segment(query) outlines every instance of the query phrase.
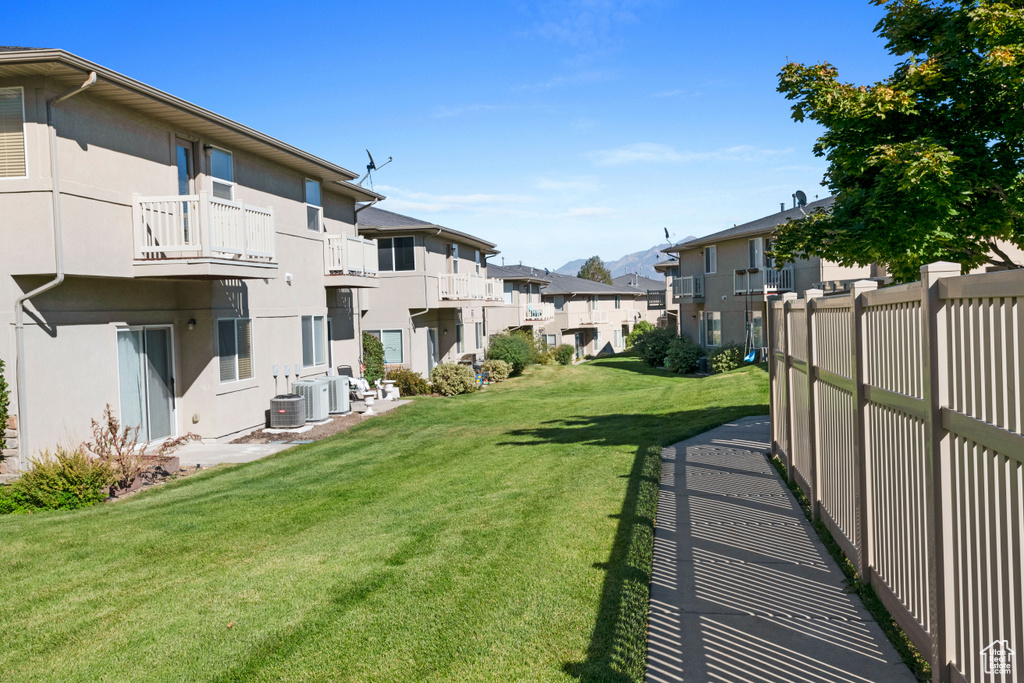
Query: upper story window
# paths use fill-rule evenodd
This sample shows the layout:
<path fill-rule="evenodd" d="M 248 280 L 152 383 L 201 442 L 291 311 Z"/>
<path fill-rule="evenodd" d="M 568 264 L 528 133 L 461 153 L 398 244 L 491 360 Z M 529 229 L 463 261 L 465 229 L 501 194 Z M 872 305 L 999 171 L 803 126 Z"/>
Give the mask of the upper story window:
<path fill-rule="evenodd" d="M 755 238 L 748 241 L 748 268 L 757 268 L 759 269 L 763 267 L 763 243 L 762 238 Z"/>
<path fill-rule="evenodd" d="M 481 269 L 482 263 L 481 254 L 479 250 L 475 250 L 475 266 L 476 274 L 481 274 Z"/>
<path fill-rule="evenodd" d="M 617 311 L 621 308 L 621 296 L 616 294 L 615 299 L 614 306 Z"/>
<path fill-rule="evenodd" d="M 215 147 L 210 152 L 210 167 L 212 179 L 212 192 L 214 197 L 230 201 L 234 199 L 233 160 L 231 152 Z"/>
<path fill-rule="evenodd" d="M 764 238 L 764 262 L 766 268 L 775 268 L 775 262 L 770 254 L 773 244 L 774 239 L 770 238 Z"/>
<path fill-rule="evenodd" d="M 555 296 L 554 299 L 554 306 L 556 310 L 560 311 L 564 310 L 565 300 L 564 296 Z"/>
<path fill-rule="evenodd" d="M 307 205 L 307 227 L 310 231 L 321 232 L 322 214 L 321 187 L 319 182 L 309 179 L 305 179 L 305 202 Z"/>
<path fill-rule="evenodd" d="M 450 260 L 450 272 L 455 274 L 459 273 L 459 251 L 458 244 L 452 243 L 449 250 Z"/>
<path fill-rule="evenodd" d="M 704 252 L 705 270 L 705 274 L 713 274 L 717 272 L 717 249 L 716 245 L 706 246 Z"/>
<path fill-rule="evenodd" d="M 13 178 L 25 177 L 27 175 L 24 124 L 24 92 L 22 87 L 11 87 L 9 88 L 0 88 L 0 177 Z"/>
<path fill-rule="evenodd" d="M 411 235 L 407 237 L 383 238 L 378 238 L 378 270 L 383 271 L 410 271 L 415 270 L 414 239 Z"/>

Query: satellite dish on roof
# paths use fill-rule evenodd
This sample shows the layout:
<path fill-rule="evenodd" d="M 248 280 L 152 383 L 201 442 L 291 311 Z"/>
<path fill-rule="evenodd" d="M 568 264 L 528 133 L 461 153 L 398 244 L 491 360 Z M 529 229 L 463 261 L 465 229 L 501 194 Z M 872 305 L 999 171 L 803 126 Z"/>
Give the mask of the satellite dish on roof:
<path fill-rule="evenodd" d="M 392 161 L 391 155 L 386 162 L 378 167 L 376 164 L 374 159 L 368 149 L 366 151 L 369 158 L 369 162 L 366 167 L 367 173 L 359 180 L 358 185 L 362 185 L 365 180 L 370 177 L 372 171 L 382 168 Z M 371 180 L 371 188 L 372 186 L 372 178 Z"/>
<path fill-rule="evenodd" d="M 804 207 L 807 203 L 807 198 L 805 193 L 801 190 L 797 190 L 794 194 L 795 199 L 797 207 Z"/>

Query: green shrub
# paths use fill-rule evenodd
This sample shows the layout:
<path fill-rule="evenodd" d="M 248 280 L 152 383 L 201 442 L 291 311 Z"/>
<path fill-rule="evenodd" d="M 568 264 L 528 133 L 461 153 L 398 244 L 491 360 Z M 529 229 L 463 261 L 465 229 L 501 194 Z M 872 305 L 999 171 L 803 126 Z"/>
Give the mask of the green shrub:
<path fill-rule="evenodd" d="M 0 359 L 0 452 L 6 447 L 5 432 L 9 415 L 9 388 L 4 374 L 5 368 L 4 360 Z"/>
<path fill-rule="evenodd" d="M 387 379 L 395 382 L 395 386 L 399 389 L 401 396 L 408 396 L 423 395 L 431 393 L 430 384 L 420 374 L 405 368 L 396 368 L 387 372 Z"/>
<path fill-rule="evenodd" d="M 486 354 L 487 360 L 502 360 L 509 364 L 512 370 L 510 374 L 514 376 L 521 374 L 525 367 L 536 362 L 537 355 L 532 335 L 519 331 L 509 333 L 497 334 L 492 336 Z"/>
<path fill-rule="evenodd" d="M 562 344 L 555 349 L 555 358 L 558 364 L 563 365 L 568 365 L 572 363 L 575 357 L 575 348 L 569 344 Z"/>
<path fill-rule="evenodd" d="M 511 366 L 505 361 L 498 359 L 484 361 L 481 367 L 481 371 L 489 373 L 489 378 L 496 381 L 507 379 L 511 372 Z"/>
<path fill-rule="evenodd" d="M 379 379 L 383 378 L 385 373 L 384 366 L 384 351 L 382 343 L 378 338 L 368 333 L 364 332 L 362 337 L 363 343 L 363 362 L 364 368 L 363 375 L 366 380 L 372 385 Z"/>
<path fill-rule="evenodd" d="M 445 396 L 467 393 L 475 389 L 475 374 L 469 366 L 456 363 L 446 363 L 435 366 L 430 374 L 430 381 L 435 392 Z"/>
<path fill-rule="evenodd" d="M 652 323 L 642 320 L 636 323 L 632 331 L 626 336 L 625 343 L 626 348 L 630 348 L 635 344 L 637 339 L 644 333 L 655 329 L 655 327 Z"/>
<path fill-rule="evenodd" d="M 705 350 L 686 335 L 681 335 L 670 343 L 665 362 L 669 370 L 679 373 L 691 373 L 697 370 L 700 359 L 706 355 Z"/>
<path fill-rule="evenodd" d="M 652 367 L 659 367 L 664 365 L 671 343 L 679 337 L 674 331 L 666 328 L 652 328 L 639 334 L 634 343 L 634 349 L 638 357 Z"/>
<path fill-rule="evenodd" d="M 32 462 L 26 471 L 0 494 L 0 512 L 15 512 L 39 510 L 68 510 L 82 508 L 102 502 L 108 497 L 109 488 L 118 478 L 110 464 L 90 456 L 82 446 L 70 451 L 58 446 L 55 453 L 45 452 Z"/>
<path fill-rule="evenodd" d="M 744 365 L 743 358 L 743 348 L 735 344 L 729 344 L 713 351 L 709 355 L 709 365 L 712 371 L 716 373 L 726 372 L 740 367 Z"/>

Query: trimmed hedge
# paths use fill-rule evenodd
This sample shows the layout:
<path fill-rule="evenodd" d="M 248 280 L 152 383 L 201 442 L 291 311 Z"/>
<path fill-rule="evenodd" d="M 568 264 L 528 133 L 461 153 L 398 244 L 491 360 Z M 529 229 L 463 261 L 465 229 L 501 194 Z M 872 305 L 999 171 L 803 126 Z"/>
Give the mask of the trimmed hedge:
<path fill-rule="evenodd" d="M 496 381 L 500 381 L 508 378 L 511 372 L 511 366 L 505 361 L 498 359 L 484 361 L 481 367 L 481 371 L 489 373 L 489 378 Z"/>
<path fill-rule="evenodd" d="M 697 371 L 699 362 L 706 354 L 704 349 L 685 334 L 671 341 L 666 357 L 666 364 L 669 370 L 679 373 L 691 373 Z"/>
<path fill-rule="evenodd" d="M 562 344 L 555 349 L 555 359 L 558 364 L 563 365 L 570 365 L 573 361 L 575 357 L 575 348 L 569 344 Z"/>
<path fill-rule="evenodd" d="M 515 332 L 492 335 L 486 354 L 487 360 L 502 360 L 509 364 L 512 377 L 521 374 L 527 365 L 535 363 L 537 359 L 537 353 L 532 336 L 527 333 Z"/>
<path fill-rule="evenodd" d="M 410 396 L 430 394 L 431 390 L 430 384 L 420 374 L 405 368 L 399 368 L 388 371 L 387 375 L 387 379 L 395 382 L 395 386 L 399 389 L 401 396 Z"/>
<path fill-rule="evenodd" d="M 470 392 L 475 389 L 475 373 L 471 368 L 465 365 L 456 363 L 446 363 L 435 366 L 430 374 L 430 381 L 435 392 L 445 396 L 451 396 Z"/>

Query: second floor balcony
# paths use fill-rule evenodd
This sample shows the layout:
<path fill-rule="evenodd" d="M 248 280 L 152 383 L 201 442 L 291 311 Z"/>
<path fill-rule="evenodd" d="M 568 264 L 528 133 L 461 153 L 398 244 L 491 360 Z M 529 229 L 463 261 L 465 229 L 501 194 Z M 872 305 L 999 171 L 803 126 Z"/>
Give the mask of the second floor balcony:
<path fill-rule="evenodd" d="M 202 191 L 196 195 L 183 195 L 148 197 L 133 194 L 134 246 L 136 272 L 141 276 L 219 278 L 273 277 L 268 271 L 276 269 L 274 216 L 271 209 L 215 198 Z"/>
<path fill-rule="evenodd" d="M 792 266 L 786 266 L 780 269 L 769 268 L 761 269 L 754 268 L 748 269 L 739 269 L 734 271 L 734 294 L 749 294 L 762 295 L 779 292 L 792 291 L 794 284 Z"/>
<path fill-rule="evenodd" d="M 325 285 L 330 286 L 355 287 L 379 287 L 377 244 L 376 240 L 350 235 L 327 235 L 324 245 L 325 267 Z"/>
<path fill-rule="evenodd" d="M 673 281 L 673 296 L 688 297 L 694 300 L 700 299 L 704 299 L 705 295 L 704 290 L 704 275 L 696 275 L 677 278 Z"/>
<path fill-rule="evenodd" d="M 647 290 L 647 306 L 649 310 L 664 309 L 666 306 L 666 293 L 664 289 L 660 290 Z"/>
<path fill-rule="evenodd" d="M 553 319 L 555 312 L 554 304 L 549 302 L 543 302 L 539 303 L 528 303 L 523 305 L 523 319 L 526 321 L 545 321 Z"/>
<path fill-rule="evenodd" d="M 568 312 L 566 323 L 563 329 L 572 329 L 582 327 L 609 323 L 609 312 L 606 310 L 589 310 L 578 312 Z"/>
<path fill-rule="evenodd" d="M 501 279 L 485 277 L 481 275 L 471 274 L 458 274 L 448 273 L 438 275 L 438 296 L 439 300 L 458 301 L 504 301 L 503 283 Z"/>

